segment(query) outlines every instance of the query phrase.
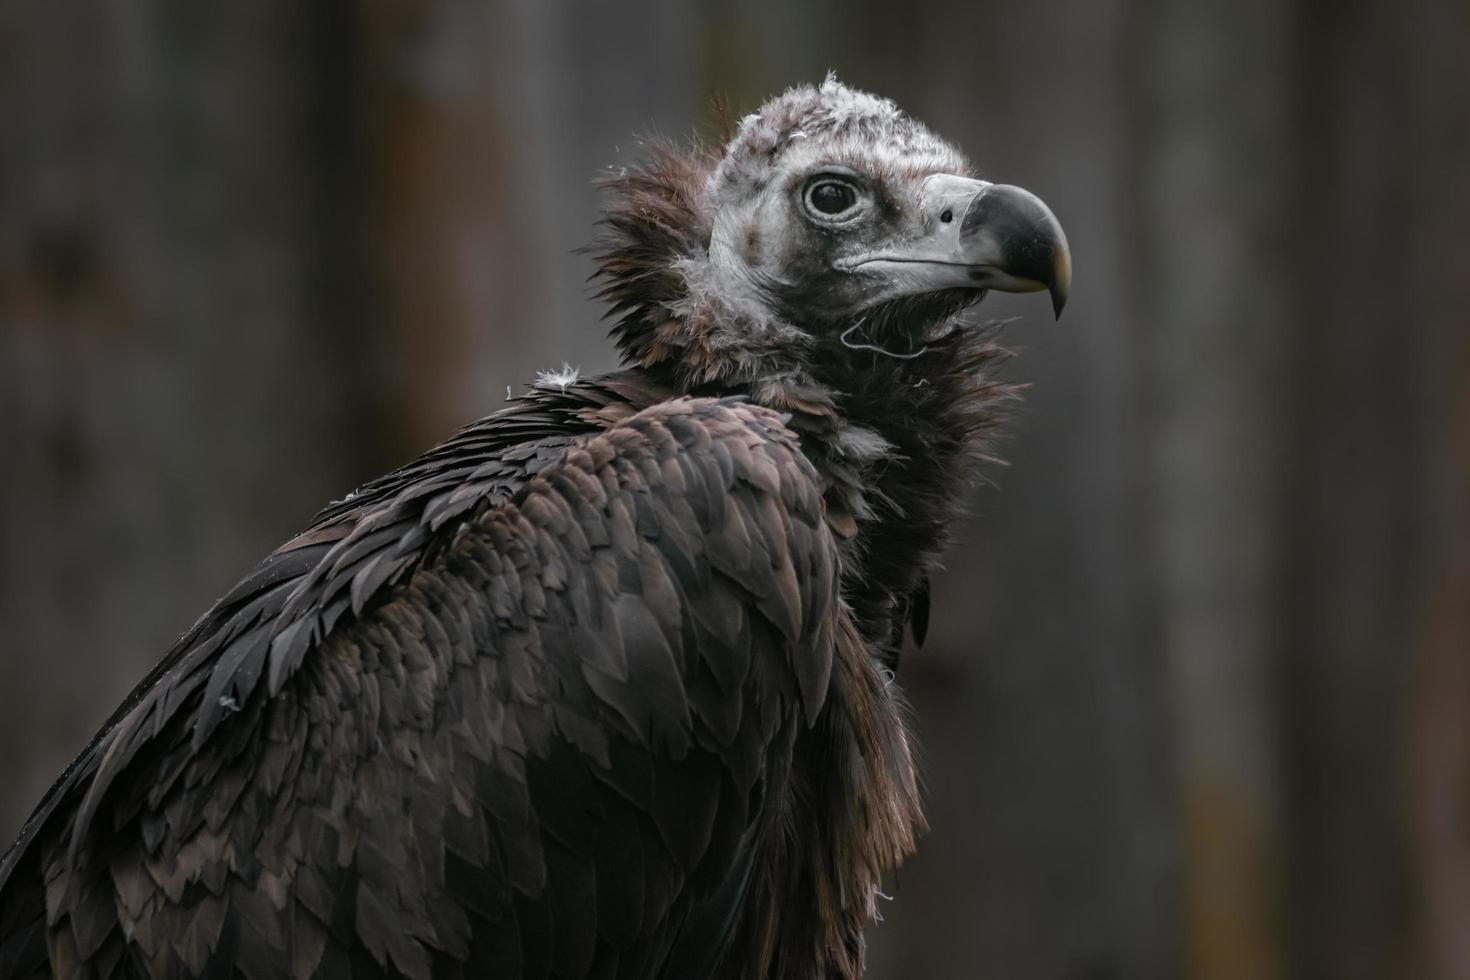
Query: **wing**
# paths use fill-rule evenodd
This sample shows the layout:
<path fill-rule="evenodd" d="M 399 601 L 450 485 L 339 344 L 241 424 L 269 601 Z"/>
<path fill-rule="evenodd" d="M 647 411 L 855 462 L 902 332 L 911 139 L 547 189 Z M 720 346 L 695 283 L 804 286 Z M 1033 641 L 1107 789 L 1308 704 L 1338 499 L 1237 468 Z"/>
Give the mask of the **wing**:
<path fill-rule="evenodd" d="M 412 570 L 448 521 L 507 499 L 522 487 L 528 475 L 559 457 L 574 437 L 601 430 L 669 394 L 625 372 L 581 383 L 568 390 L 534 390 L 508 408 L 475 423 L 415 461 L 368 484 L 324 509 L 305 531 L 276 551 L 203 615 L 134 690 L 50 788 L 0 863 L 0 976 L 25 976 L 18 964 L 45 962 L 35 889 L 23 881 L 39 876 L 37 836 L 56 821 L 77 838 L 86 837 L 89 814 L 117 777 L 146 746 L 158 752 L 160 732 L 186 724 L 202 742 L 226 714 L 247 699 L 285 637 L 294 638 L 301 655 L 355 606 L 358 610 Z M 215 700 L 206 703 L 201 689 L 208 684 Z"/>
<path fill-rule="evenodd" d="M 827 694 L 836 604 L 835 550 L 823 523 L 816 477 L 775 415 L 744 405 L 689 400 L 656 406 L 569 446 L 486 432 L 461 437 L 486 441 L 481 459 L 462 449 L 368 488 L 364 501 L 338 505 L 222 602 L 64 781 L 7 865 L 4 915 L 43 882 L 56 975 L 211 975 L 236 965 L 249 976 L 361 975 L 543 977 L 652 976 L 692 906 L 727 892 L 743 844 L 762 823 L 798 731 L 813 723 Z M 0 923 L 8 943 L 36 922 Z M 578 411 L 623 412 L 613 397 Z"/>

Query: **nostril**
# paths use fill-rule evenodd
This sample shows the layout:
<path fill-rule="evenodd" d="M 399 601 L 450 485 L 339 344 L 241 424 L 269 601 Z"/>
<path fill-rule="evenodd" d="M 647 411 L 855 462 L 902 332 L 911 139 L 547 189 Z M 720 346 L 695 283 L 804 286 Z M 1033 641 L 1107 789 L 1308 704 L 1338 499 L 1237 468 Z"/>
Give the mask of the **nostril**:
<path fill-rule="evenodd" d="M 951 209 L 945 209 L 940 216 L 940 221 L 947 224 L 953 221 L 953 213 Z"/>

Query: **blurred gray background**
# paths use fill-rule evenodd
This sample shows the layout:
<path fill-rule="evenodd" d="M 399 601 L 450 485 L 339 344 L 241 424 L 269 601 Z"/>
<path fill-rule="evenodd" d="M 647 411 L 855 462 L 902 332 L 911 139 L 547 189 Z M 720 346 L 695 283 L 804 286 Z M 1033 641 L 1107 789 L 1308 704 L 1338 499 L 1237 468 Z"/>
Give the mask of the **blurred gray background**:
<path fill-rule="evenodd" d="M 1076 270 L 1072 303 L 1059 326 L 1034 297 L 998 304 L 1028 402 L 936 590 L 931 642 L 903 665 L 922 739 L 932 829 L 873 931 L 873 978 L 1470 978 L 1470 73 L 1470 5 L 1455 2 L 823 0 L 805 3 L 270 0 L 98 2 L 0 5 L 0 835 L 9 838 L 45 787 L 140 675 L 217 595 L 324 503 L 499 405 L 507 388 L 564 359 L 593 372 L 613 363 L 579 255 L 597 215 L 596 172 L 638 156 L 637 133 L 683 134 L 709 121 L 713 95 L 744 113 L 787 85 L 826 73 L 890 96 L 967 149 L 987 174 L 1032 188 L 1051 204 L 1071 234 Z"/>

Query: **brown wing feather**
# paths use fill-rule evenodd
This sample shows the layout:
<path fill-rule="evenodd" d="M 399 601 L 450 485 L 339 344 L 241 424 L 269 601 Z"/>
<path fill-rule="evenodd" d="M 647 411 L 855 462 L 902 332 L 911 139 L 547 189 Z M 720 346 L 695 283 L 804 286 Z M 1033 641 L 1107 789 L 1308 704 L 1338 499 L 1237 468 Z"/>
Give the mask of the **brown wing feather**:
<path fill-rule="evenodd" d="M 6 901 L 36 876 L 46 883 L 52 965 L 58 975 L 207 975 L 236 965 L 248 975 L 652 976 L 691 905 L 718 888 L 743 836 L 769 817 L 761 802 L 781 797 L 797 733 L 815 718 L 826 696 L 837 610 L 835 552 L 824 528 L 814 473 L 774 414 L 743 405 L 685 400 L 656 406 L 570 448 L 554 439 L 507 451 L 494 422 L 460 436 L 482 450 L 442 450 L 333 509 L 223 602 L 69 777 L 7 864 Z M 532 413 L 499 423 L 520 439 L 566 420 Z M 576 411 L 626 416 L 624 391 Z M 19 935 L 25 916 L 0 921 L 0 935 Z"/>

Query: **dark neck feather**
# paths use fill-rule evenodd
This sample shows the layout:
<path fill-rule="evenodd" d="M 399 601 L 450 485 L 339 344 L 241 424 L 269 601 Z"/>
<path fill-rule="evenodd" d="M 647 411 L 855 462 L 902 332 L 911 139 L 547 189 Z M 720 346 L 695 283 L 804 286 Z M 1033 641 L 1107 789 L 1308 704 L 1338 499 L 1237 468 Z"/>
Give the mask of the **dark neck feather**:
<path fill-rule="evenodd" d="M 862 631 L 871 640 L 894 639 L 894 607 L 917 588 L 946 546 L 970 498 L 981 463 L 985 461 L 1018 391 L 1013 386 L 994 380 L 993 373 L 1009 354 L 994 343 L 983 328 L 957 326 L 942 336 L 928 340 L 925 352 L 909 361 L 874 352 L 832 352 L 834 382 L 839 408 L 848 425 L 872 429 L 891 447 L 877 461 L 852 462 L 833 452 L 821 467 L 827 475 L 856 480 L 869 514 L 859 522 L 850 548 L 856 575 L 848 577 L 847 597 Z"/>
<path fill-rule="evenodd" d="M 596 277 L 602 283 L 597 295 L 609 304 L 608 316 L 615 321 L 610 333 L 625 365 L 639 367 L 681 382 L 687 380 L 688 348 L 696 339 L 673 312 L 687 296 L 687 287 L 677 263 L 708 252 L 713 221 L 704 204 L 705 182 L 718 158 L 701 145 L 683 152 L 668 143 L 652 143 L 647 161 L 606 176 L 600 183 L 608 198 L 600 237 L 590 251 L 599 266 Z"/>

